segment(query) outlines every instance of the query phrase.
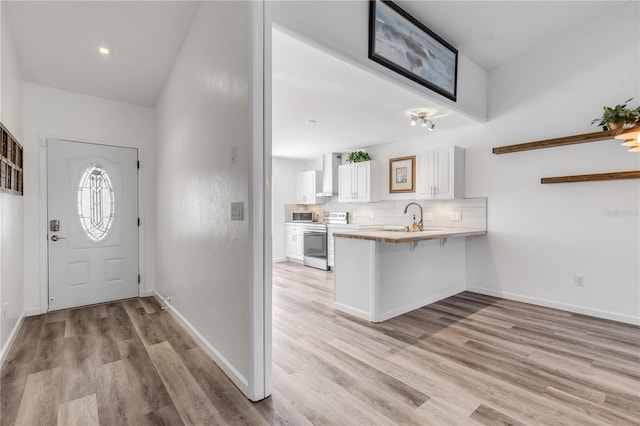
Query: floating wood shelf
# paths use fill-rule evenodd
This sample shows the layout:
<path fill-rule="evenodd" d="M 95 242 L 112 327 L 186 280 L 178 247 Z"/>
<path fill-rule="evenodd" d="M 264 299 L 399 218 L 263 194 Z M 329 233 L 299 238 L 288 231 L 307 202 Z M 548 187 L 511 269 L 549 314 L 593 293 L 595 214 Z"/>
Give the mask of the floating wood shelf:
<path fill-rule="evenodd" d="M 541 184 L 567 183 L 576 182 L 598 181 L 628 179 L 640 179 L 640 170 L 636 171 L 614 172 L 607 173 L 582 175 L 566 176 L 555 177 L 541 178 Z"/>
<path fill-rule="evenodd" d="M 537 141 L 519 144 L 498 147 L 494 147 L 492 151 L 495 154 L 503 154 L 523 151 L 547 148 L 575 144 L 591 142 L 614 139 L 614 137 L 622 132 L 622 130 L 611 130 L 609 131 L 601 131 L 590 133 L 557 138 Z"/>

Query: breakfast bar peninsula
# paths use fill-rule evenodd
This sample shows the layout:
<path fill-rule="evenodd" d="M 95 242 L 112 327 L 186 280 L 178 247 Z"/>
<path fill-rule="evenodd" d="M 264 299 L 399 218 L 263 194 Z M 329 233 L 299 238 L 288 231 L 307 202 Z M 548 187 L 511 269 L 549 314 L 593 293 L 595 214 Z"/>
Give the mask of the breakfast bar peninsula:
<path fill-rule="evenodd" d="M 381 322 L 459 293 L 465 290 L 465 252 L 466 238 L 486 234 L 486 229 L 460 228 L 426 228 L 416 232 L 400 232 L 382 229 L 353 232 L 335 233 L 335 264 L 334 271 L 335 293 L 335 305 L 338 310 L 372 322 Z"/>

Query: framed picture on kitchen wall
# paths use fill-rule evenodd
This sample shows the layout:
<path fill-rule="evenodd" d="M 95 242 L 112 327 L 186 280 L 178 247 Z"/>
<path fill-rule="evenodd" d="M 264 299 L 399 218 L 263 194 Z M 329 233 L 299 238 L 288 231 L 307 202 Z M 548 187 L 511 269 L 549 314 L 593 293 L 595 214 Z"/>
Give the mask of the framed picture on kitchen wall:
<path fill-rule="evenodd" d="M 409 156 L 405 157 L 395 158 L 389 160 L 389 193 L 408 193 L 415 192 L 415 156 Z"/>
<path fill-rule="evenodd" d="M 457 91 L 457 75 L 458 51 L 452 46 L 391 1 L 381 0 L 370 0 L 369 33 L 369 58 L 402 75 L 432 90 L 449 99 L 456 101 Z M 416 6 L 424 4 L 424 9 L 428 8 L 428 3 L 415 2 Z"/>

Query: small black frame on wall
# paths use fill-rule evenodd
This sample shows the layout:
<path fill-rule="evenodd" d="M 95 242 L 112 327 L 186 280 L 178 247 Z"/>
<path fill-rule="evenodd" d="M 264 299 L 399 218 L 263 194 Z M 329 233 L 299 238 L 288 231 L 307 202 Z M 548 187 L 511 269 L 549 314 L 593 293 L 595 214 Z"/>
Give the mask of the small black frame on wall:
<path fill-rule="evenodd" d="M 23 148 L 11 134 L 4 125 L 0 122 L 0 141 L 1 145 L 0 154 L 0 191 L 18 195 L 23 195 Z"/>
<path fill-rule="evenodd" d="M 457 79 L 458 51 L 452 46 L 390 0 L 370 0 L 369 25 L 369 58 L 451 100 L 455 102 L 457 97 Z"/>

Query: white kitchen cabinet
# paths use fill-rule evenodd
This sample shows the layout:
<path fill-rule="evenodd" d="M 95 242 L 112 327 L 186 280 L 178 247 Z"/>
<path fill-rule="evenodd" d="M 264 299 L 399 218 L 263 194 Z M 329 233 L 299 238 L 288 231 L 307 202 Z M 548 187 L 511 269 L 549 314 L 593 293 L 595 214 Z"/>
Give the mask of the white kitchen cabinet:
<path fill-rule="evenodd" d="M 380 200 L 379 189 L 380 184 L 379 180 L 379 164 L 373 161 L 362 162 L 343 165 L 339 166 L 339 202 L 355 202 L 359 203 L 368 202 L 376 202 Z"/>
<path fill-rule="evenodd" d="M 316 197 L 316 193 L 321 192 L 322 190 L 322 172 L 318 170 L 310 170 L 303 172 L 297 173 L 296 178 L 296 204 L 312 205 L 317 204 L 321 204 L 326 201 L 326 197 Z"/>
<path fill-rule="evenodd" d="M 285 253 L 286 257 L 292 260 L 303 261 L 303 225 L 287 223 L 285 226 Z"/>
<path fill-rule="evenodd" d="M 465 162 L 465 152 L 463 148 L 455 146 L 448 148 L 431 150 L 418 155 L 417 161 L 416 194 L 416 199 L 452 200 L 458 198 L 464 198 Z"/>

